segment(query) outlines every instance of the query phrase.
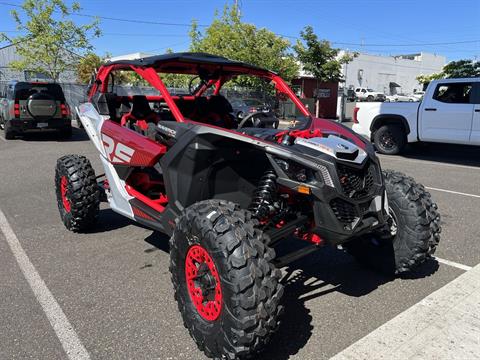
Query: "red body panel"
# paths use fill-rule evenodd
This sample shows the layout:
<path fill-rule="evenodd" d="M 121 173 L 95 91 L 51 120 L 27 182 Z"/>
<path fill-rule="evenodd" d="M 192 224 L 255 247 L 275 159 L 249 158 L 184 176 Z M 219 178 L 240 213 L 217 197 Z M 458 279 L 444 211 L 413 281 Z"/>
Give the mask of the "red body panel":
<path fill-rule="evenodd" d="M 114 164 L 119 164 L 131 166 L 142 166 L 149 167 L 154 166 L 160 157 L 168 151 L 166 147 L 134 131 L 120 125 L 110 120 L 106 120 L 103 125 L 101 131 L 103 144 L 110 161 Z"/>

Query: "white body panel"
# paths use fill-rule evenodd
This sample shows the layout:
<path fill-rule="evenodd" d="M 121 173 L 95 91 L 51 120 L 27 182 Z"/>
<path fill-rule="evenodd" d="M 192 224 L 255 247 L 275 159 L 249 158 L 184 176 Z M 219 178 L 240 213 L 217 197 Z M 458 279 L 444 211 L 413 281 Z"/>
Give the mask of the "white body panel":
<path fill-rule="evenodd" d="M 133 210 L 128 201 L 134 198 L 126 192 L 124 181 L 120 179 L 112 164 L 109 162 L 105 147 L 101 135 L 101 131 L 103 123 L 108 117 L 105 117 L 99 114 L 91 103 L 85 103 L 76 108 L 77 113 L 90 139 L 100 153 L 100 157 L 110 189 L 107 193 L 107 198 L 111 208 L 116 212 L 133 219 Z"/>
<path fill-rule="evenodd" d="M 370 130 L 372 123 L 376 116 L 385 114 L 392 115 L 400 115 L 406 119 L 410 128 L 410 134 L 407 136 L 408 142 L 413 142 L 418 141 L 417 136 L 417 114 L 419 106 L 419 103 L 411 102 L 394 102 L 390 103 L 386 102 L 383 103 L 374 102 L 370 103 L 358 103 L 356 105 L 359 109 L 357 115 L 358 123 L 353 125 L 352 129 L 359 134 L 362 135 L 372 141 L 372 134 Z"/>
<path fill-rule="evenodd" d="M 105 175 L 109 182 L 110 190 L 107 194 L 107 198 L 109 202 L 110 206 L 114 211 L 132 219 L 134 218 L 132 208 L 129 202 L 133 197 L 129 195 L 126 191 L 125 186 L 125 182 L 119 178 L 112 164 L 105 158 L 102 156 L 100 157 L 105 171 Z"/>
<path fill-rule="evenodd" d="M 106 117 L 99 114 L 91 103 L 84 103 L 79 105 L 76 109 L 78 116 L 82 124 L 90 139 L 100 153 L 103 157 L 107 158 L 106 152 L 101 139 L 101 129 Z"/>

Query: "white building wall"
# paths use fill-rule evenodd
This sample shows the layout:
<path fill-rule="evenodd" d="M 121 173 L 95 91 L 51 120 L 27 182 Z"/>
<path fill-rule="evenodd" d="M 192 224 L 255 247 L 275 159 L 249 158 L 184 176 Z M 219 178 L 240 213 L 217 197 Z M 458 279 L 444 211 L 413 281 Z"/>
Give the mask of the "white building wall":
<path fill-rule="evenodd" d="M 441 71 L 446 62 L 446 57 L 427 53 L 422 53 L 410 55 L 390 56 L 381 56 L 365 54 L 360 53 L 353 61 L 348 64 L 343 66 L 343 73 L 345 80 L 344 86 L 347 88 L 362 87 L 367 87 L 384 93 L 388 95 L 391 93 L 390 83 L 392 82 L 401 86 L 393 90 L 397 93 L 412 93 L 416 90 L 422 90 L 422 86 L 415 80 L 418 75 L 435 73 Z"/>

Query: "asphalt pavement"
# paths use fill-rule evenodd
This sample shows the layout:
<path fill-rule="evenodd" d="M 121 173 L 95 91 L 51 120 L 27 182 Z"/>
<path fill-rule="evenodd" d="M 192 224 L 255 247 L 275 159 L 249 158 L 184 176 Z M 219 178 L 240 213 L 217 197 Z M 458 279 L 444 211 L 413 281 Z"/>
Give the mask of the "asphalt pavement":
<path fill-rule="evenodd" d="M 174 299 L 168 271 L 168 238 L 139 226 L 103 207 L 98 226 L 88 234 L 75 234 L 67 231 L 61 222 L 56 205 L 53 176 L 56 159 L 65 154 L 81 154 L 90 158 L 98 174 L 102 173 L 97 153 L 82 130 L 75 129 L 72 141 L 59 141 L 51 135 L 34 135 L 8 142 L 0 138 L 0 209 L 31 266 L 26 268 L 12 249 L 12 239 L 0 233 L 0 359 L 73 359 L 65 343 L 71 339 L 84 348 L 90 359 L 205 359 L 184 328 Z M 480 163 L 478 149 L 434 145 L 410 150 L 405 156 L 381 157 L 383 167 L 406 172 L 429 188 L 442 213 L 442 239 L 436 254 L 440 261 L 431 260 L 408 278 L 390 279 L 362 268 L 348 255 L 336 249 L 324 249 L 283 269 L 285 289 L 283 323 L 264 354 L 262 359 L 327 359 L 342 351 L 464 273 L 467 268 L 480 264 L 480 251 L 478 218 L 480 203 Z M 47 315 L 53 301 L 58 304 L 67 322 Z M 28 278 L 28 268 L 36 273 L 46 287 Z M 51 296 L 39 297 L 38 292 L 47 289 Z M 64 333 L 59 337 L 58 326 Z"/>

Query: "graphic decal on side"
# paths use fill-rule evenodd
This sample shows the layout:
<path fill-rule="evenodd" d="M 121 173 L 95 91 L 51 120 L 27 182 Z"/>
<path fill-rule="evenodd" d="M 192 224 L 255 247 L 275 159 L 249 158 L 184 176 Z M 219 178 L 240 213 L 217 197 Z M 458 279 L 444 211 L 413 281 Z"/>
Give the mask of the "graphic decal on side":
<path fill-rule="evenodd" d="M 120 163 L 124 163 L 129 164 L 135 152 L 135 150 L 119 142 L 115 142 L 115 140 L 108 136 L 102 133 L 102 139 L 104 147 L 108 157 L 111 162 Z"/>

